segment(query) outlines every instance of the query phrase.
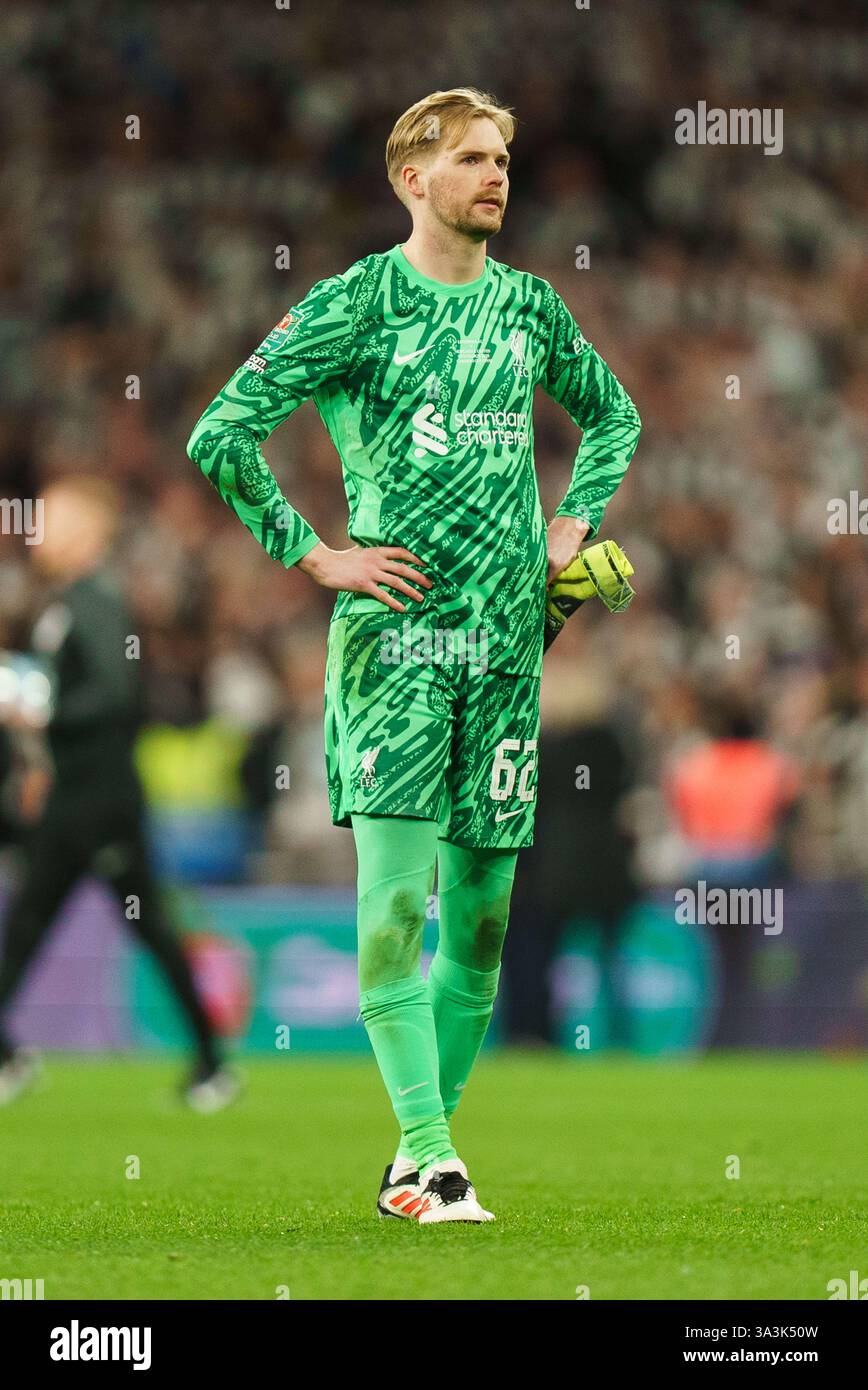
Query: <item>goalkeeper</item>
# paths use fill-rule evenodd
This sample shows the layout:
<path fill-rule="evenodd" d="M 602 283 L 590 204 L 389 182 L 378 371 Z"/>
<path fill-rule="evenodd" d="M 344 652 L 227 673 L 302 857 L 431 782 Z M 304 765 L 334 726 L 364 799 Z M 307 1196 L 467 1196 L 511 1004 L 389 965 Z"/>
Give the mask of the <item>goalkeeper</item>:
<path fill-rule="evenodd" d="M 330 623 L 326 680 L 325 747 L 332 820 L 353 830 L 358 858 L 359 1008 L 400 1130 L 397 1154 L 385 1170 L 377 1202 L 379 1214 L 429 1223 L 490 1220 L 453 1145 L 449 1127 L 492 1016 L 518 848 L 532 844 L 546 585 L 573 563 L 585 538 L 593 536 L 635 450 L 641 422 L 630 398 L 548 281 L 487 257 L 487 239 L 501 229 L 507 203 L 513 115 L 473 87 L 425 96 L 398 119 L 386 146 L 387 177 L 414 224 L 407 242 L 367 256 L 317 285 L 277 324 L 205 410 L 187 444 L 190 456 L 271 556 L 338 593 Z M 262 454 L 263 441 L 306 400 L 312 398 L 341 459 L 349 510 L 350 549 L 331 550 L 284 497 Z M 561 404 L 584 434 L 565 495 L 547 531 L 534 470 L 532 413 L 536 385 Z M 427 979 L 420 972 L 422 929 L 437 870 L 440 940 Z M 552 593 L 553 605 L 569 604 L 564 578 Z"/>

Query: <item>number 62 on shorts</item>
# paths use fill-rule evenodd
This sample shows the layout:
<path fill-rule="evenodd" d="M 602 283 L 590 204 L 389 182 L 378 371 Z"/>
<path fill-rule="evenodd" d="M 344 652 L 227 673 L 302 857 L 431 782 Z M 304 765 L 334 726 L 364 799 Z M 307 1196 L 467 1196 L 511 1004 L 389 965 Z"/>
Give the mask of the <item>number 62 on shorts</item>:
<path fill-rule="evenodd" d="M 533 802 L 536 790 L 531 785 L 531 780 L 536 768 L 537 739 L 518 740 L 514 739 L 504 739 L 498 744 L 492 764 L 489 794 L 492 800 L 501 803 L 506 802 L 515 794 L 519 802 L 526 803 Z M 511 760 L 509 754 L 520 754 L 524 761 L 517 764 Z"/>

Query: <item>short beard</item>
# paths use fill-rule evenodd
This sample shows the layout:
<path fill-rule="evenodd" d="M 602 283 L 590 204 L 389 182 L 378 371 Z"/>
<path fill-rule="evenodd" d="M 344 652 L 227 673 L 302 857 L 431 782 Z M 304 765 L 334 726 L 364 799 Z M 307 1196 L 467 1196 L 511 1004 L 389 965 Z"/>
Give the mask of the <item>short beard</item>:
<path fill-rule="evenodd" d="M 496 234 L 500 229 L 500 223 L 495 227 L 482 225 L 468 220 L 463 215 L 458 213 L 447 203 L 441 200 L 435 189 L 429 189 L 429 198 L 431 202 L 432 209 L 444 227 L 476 242 L 481 242 Z"/>

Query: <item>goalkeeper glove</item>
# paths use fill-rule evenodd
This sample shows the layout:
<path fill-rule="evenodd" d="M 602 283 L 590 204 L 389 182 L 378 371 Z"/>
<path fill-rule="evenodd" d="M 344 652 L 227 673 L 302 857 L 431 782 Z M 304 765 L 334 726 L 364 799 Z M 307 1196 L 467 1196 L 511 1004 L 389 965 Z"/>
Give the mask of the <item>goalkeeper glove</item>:
<path fill-rule="evenodd" d="M 633 574 L 633 566 L 616 542 L 608 540 L 587 548 L 553 580 L 548 589 L 545 613 L 544 650 L 548 648 L 560 632 L 566 620 L 589 598 L 597 594 L 611 612 L 621 612 L 628 606 L 635 593 L 626 577 Z"/>

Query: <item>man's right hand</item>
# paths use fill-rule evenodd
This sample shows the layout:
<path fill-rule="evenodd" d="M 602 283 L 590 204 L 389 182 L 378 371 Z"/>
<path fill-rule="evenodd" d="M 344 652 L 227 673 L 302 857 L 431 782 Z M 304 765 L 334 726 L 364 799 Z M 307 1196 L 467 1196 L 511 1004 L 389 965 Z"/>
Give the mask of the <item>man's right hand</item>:
<path fill-rule="evenodd" d="M 384 584 L 421 602 L 425 596 L 407 583 L 408 578 L 428 589 L 433 587 L 433 582 L 410 565 L 424 566 L 425 562 L 404 548 L 392 546 L 365 547 L 355 546 L 345 550 L 331 550 L 320 542 L 297 562 L 296 566 L 326 588 L 365 593 L 378 599 L 385 605 L 399 612 L 407 612 L 406 606 L 379 587 Z"/>

